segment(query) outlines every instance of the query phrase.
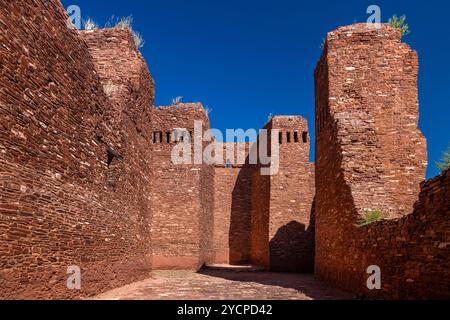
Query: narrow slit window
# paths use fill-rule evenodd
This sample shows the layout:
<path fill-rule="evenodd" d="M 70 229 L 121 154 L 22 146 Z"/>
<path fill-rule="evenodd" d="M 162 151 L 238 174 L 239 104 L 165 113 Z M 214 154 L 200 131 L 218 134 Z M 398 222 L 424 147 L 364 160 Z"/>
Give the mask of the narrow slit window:
<path fill-rule="evenodd" d="M 303 138 L 303 143 L 307 143 L 308 141 L 308 132 L 303 132 L 303 136 L 302 134 Z"/>
<path fill-rule="evenodd" d="M 156 132 L 153 132 L 153 143 L 156 144 Z"/>
<path fill-rule="evenodd" d="M 294 132 L 294 142 L 297 143 L 299 142 L 299 137 L 298 132 Z"/>
<path fill-rule="evenodd" d="M 159 138 L 161 145 L 163 142 L 163 133 L 161 132 L 159 132 L 159 134 L 160 140 Z"/>
<path fill-rule="evenodd" d="M 287 132 L 287 143 L 291 143 L 291 132 Z"/>
<path fill-rule="evenodd" d="M 283 142 L 283 134 L 281 131 L 279 134 L 279 144 L 282 144 Z"/>
<path fill-rule="evenodd" d="M 168 144 L 170 144 L 171 140 L 171 134 L 172 133 L 168 132 L 166 134 L 166 139 Z"/>

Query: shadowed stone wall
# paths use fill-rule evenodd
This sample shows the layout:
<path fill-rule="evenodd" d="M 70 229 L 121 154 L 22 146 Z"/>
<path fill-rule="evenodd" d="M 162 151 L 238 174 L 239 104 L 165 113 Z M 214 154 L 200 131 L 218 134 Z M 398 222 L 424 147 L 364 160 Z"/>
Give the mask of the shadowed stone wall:
<path fill-rule="evenodd" d="M 316 84 L 316 277 L 346 289 L 373 297 L 388 297 L 403 298 L 448 296 L 443 287 L 448 285 L 448 259 L 442 259 L 442 255 L 448 254 L 447 242 L 449 238 L 448 221 L 448 182 L 445 176 L 434 190 L 424 189 L 419 200 L 420 184 L 424 180 L 427 161 L 426 142 L 418 128 L 418 100 L 417 85 L 418 67 L 417 54 L 401 41 L 401 32 L 383 24 L 380 30 L 368 28 L 365 23 L 341 28 L 328 34 L 324 52 L 318 64 L 315 75 Z M 366 271 L 370 265 L 380 265 L 382 273 L 382 290 L 367 291 L 366 281 L 369 276 Z M 355 226 L 363 214 L 364 209 L 378 210 L 383 214 L 385 221 L 360 229 Z M 432 223 L 436 231 L 431 231 Z"/>
<path fill-rule="evenodd" d="M 126 112 L 112 112 L 114 104 L 104 92 L 101 80 L 95 71 L 97 66 L 86 44 L 77 32 L 66 27 L 67 17 L 59 1 L 29 1 L 3 1 L 0 6 L 1 44 L 0 143 L 0 298 L 76 298 L 93 295 L 106 290 L 148 277 L 151 266 L 151 244 L 150 233 L 151 215 L 148 197 L 150 193 L 150 153 L 147 134 L 151 131 L 145 115 L 150 113 L 153 91 L 150 86 L 141 85 L 139 93 L 122 95 L 121 104 L 132 108 Z M 69 291 L 66 286 L 68 265 L 81 267 L 81 291 Z M 151 79 L 147 71 L 137 73 L 133 86 Z M 134 123 L 135 118 L 143 118 L 141 123 Z M 140 63 L 135 69 L 143 70 L 144 66 Z"/>
<path fill-rule="evenodd" d="M 280 167 L 278 173 L 270 177 L 270 205 L 269 228 L 270 270 L 275 271 L 308 272 L 314 272 L 314 220 L 312 208 L 314 195 L 314 171 L 313 164 L 309 162 L 310 138 L 307 121 L 304 117 L 285 116 L 281 117 L 277 116 L 272 119 L 272 129 L 280 130 L 279 142 L 280 152 Z"/>
<path fill-rule="evenodd" d="M 400 41 L 401 32 L 384 25 L 378 30 L 359 25 L 344 27 L 328 34 L 324 52 L 316 68 L 316 167 L 309 163 L 309 133 L 306 119 L 299 117 L 274 117 L 264 128 L 279 129 L 280 169 L 274 176 L 261 176 L 261 164 L 230 165 L 173 164 L 170 154 L 179 141 L 173 138 L 175 128 L 184 128 L 194 134 L 194 120 L 201 120 L 203 131 L 210 127 L 207 111 L 199 104 L 180 104 L 154 109 L 154 83 L 144 59 L 135 46 L 129 30 L 107 29 L 80 32 L 67 28 L 67 16 L 59 1 L 2 1 L 0 5 L 0 237 L 0 298 L 82 298 L 146 278 L 153 267 L 198 270 L 204 263 L 256 264 L 274 271 L 311 272 L 316 248 L 316 277 L 343 288 L 375 298 L 449 298 L 450 219 L 449 171 L 425 183 L 426 141 L 418 129 L 417 54 Z M 381 266 L 382 290 L 367 291 L 367 268 L 371 265 Z M 384 220 L 363 228 L 354 226 L 367 208 L 382 212 Z M 68 266 L 81 267 L 81 291 L 71 291 L 66 288 Z M 257 146 L 245 144 L 246 152 Z"/>
<path fill-rule="evenodd" d="M 273 271 L 310 272 L 314 269 L 314 229 L 312 211 L 312 207 L 314 195 L 314 172 L 313 167 L 309 160 L 309 145 L 310 141 L 307 121 L 304 117 L 290 116 L 276 116 L 264 127 L 269 130 L 279 130 L 277 141 L 279 145 L 279 171 L 271 176 L 261 176 L 260 167 L 254 168 L 252 183 L 252 257 L 253 263 L 262 265 Z M 276 131 L 269 133 L 270 140 Z M 269 145 L 269 155 L 273 154 Z"/>
<path fill-rule="evenodd" d="M 154 262 L 155 269 L 199 269 L 209 258 L 211 253 L 213 220 L 214 190 L 214 168 L 206 164 L 194 164 L 194 138 L 201 139 L 201 132 L 194 133 L 194 121 L 202 121 L 203 132 L 209 128 L 209 120 L 206 112 L 201 104 L 179 104 L 161 108 L 156 109 L 153 125 L 152 147 L 153 153 L 152 169 L 153 173 L 151 198 L 153 215 L 152 235 Z M 190 145 L 192 164 L 174 164 L 171 157 L 173 149 L 177 143 L 189 141 L 181 141 L 181 133 L 176 138 L 174 129 L 186 129 L 191 137 Z"/>
<path fill-rule="evenodd" d="M 231 159 L 226 158 L 225 151 L 223 165 L 216 165 L 215 174 L 214 247 L 215 263 L 236 264 L 254 264 L 275 271 L 312 272 L 314 268 L 314 227 L 312 217 L 312 208 L 314 193 L 314 173 L 313 166 L 309 161 L 309 133 L 306 119 L 294 116 L 288 117 L 277 116 L 273 118 L 265 127 L 269 132 L 269 140 L 272 136 L 271 128 L 281 131 L 275 142 L 280 147 L 279 170 L 272 176 L 261 175 L 262 162 L 254 164 L 250 162 L 249 151 L 257 152 L 258 143 L 231 143 L 223 144 L 223 148 L 234 147 L 235 153 Z M 240 146 L 245 150 L 245 164 L 236 165 L 237 151 Z M 268 149 L 271 156 L 271 145 Z"/>
<path fill-rule="evenodd" d="M 251 167 L 247 164 L 237 164 L 237 155 L 238 149 L 243 148 L 246 160 L 251 146 L 249 143 L 225 143 L 218 146 L 223 149 L 223 160 L 221 164 L 215 164 L 214 209 L 214 258 L 212 262 L 218 264 L 228 264 L 237 265 L 250 263 L 251 234 Z M 226 150 L 234 147 L 234 154 L 231 159 L 227 159 Z"/>

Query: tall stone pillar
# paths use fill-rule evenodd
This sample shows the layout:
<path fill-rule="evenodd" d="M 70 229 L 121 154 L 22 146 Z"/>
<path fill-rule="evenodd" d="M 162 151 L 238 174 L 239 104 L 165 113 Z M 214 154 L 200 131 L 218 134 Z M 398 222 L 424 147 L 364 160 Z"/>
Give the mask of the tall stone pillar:
<path fill-rule="evenodd" d="M 420 184 L 425 177 L 427 162 L 426 141 L 418 128 L 418 55 L 407 45 L 401 42 L 401 31 L 384 24 L 379 29 L 371 28 L 365 23 L 340 28 L 328 34 L 324 51 L 315 72 L 316 105 L 316 272 L 319 278 L 346 285 L 360 268 L 349 248 L 358 246 L 358 230 L 355 225 L 365 209 L 379 210 L 386 219 L 395 219 L 411 213 L 420 191 Z"/>

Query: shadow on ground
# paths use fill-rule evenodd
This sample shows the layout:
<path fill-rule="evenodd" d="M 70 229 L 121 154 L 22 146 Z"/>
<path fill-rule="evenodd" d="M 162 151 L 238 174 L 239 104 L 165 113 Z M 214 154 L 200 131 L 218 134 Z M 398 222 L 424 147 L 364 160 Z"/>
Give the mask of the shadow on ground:
<path fill-rule="evenodd" d="M 247 300 L 345 300 L 356 298 L 347 293 L 331 288 L 324 284 L 315 280 L 313 274 L 272 273 L 257 271 L 251 271 L 227 270 L 216 269 L 204 269 L 199 272 L 170 270 L 162 271 L 154 271 L 151 278 L 119 288 L 110 291 L 93 298 L 97 300 L 230 300 L 234 301 Z"/>
<path fill-rule="evenodd" d="M 243 267 L 242 269 L 236 268 L 231 269 L 227 267 L 216 267 L 212 268 L 206 267 L 198 272 L 198 274 L 224 279 L 230 281 L 241 283 L 254 283 L 262 285 L 265 287 L 292 289 L 314 300 L 343 299 L 357 299 L 354 295 L 340 291 L 340 290 L 330 287 L 326 284 L 315 279 L 313 273 L 305 273 L 301 274 L 297 273 L 288 273 L 266 272 L 260 271 L 255 268 L 250 268 L 252 271 L 247 271 L 248 267 Z"/>

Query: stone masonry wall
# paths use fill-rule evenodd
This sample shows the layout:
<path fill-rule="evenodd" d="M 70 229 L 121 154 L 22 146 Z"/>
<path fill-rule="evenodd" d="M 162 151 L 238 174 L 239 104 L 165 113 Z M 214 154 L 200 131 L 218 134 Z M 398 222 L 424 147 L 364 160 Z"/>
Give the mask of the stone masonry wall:
<path fill-rule="evenodd" d="M 151 126 L 154 110 L 154 82 L 145 61 L 140 52 L 136 49 L 131 32 L 127 29 L 122 29 L 114 28 L 112 29 L 97 29 L 89 31 L 81 31 L 80 36 L 87 44 L 92 55 L 96 73 L 99 75 L 103 89 L 111 102 L 113 107 L 109 112 L 111 115 L 111 120 L 115 125 L 126 128 L 130 125 L 137 128 L 137 132 L 146 140 L 147 145 L 149 145 L 152 133 Z M 124 121 L 131 121 L 131 124 L 125 124 Z"/>
<path fill-rule="evenodd" d="M 152 165 L 153 175 L 151 196 L 152 200 L 153 220 L 152 230 L 153 254 L 153 261 L 155 269 L 198 269 L 208 260 L 211 254 L 213 227 L 214 168 L 206 164 L 173 164 L 171 157 L 172 150 L 176 144 L 175 141 L 181 142 L 181 136 L 175 138 L 174 129 L 180 128 L 188 130 L 191 135 L 191 139 L 194 138 L 194 121 L 199 120 L 203 122 L 203 130 L 209 129 L 209 121 L 206 113 L 201 104 L 178 104 L 172 106 L 160 107 L 156 110 L 153 124 L 152 148 L 153 152 Z M 195 151 L 191 140 L 191 152 Z"/>
<path fill-rule="evenodd" d="M 280 166 L 278 174 L 271 176 L 270 189 L 269 245 L 270 253 L 270 270 L 275 271 L 308 272 L 314 272 L 314 220 L 312 216 L 312 208 L 315 190 L 313 165 L 309 161 L 310 140 L 307 120 L 303 117 L 287 116 L 272 118 L 272 128 L 280 131 L 279 141 L 280 153 Z"/>
<path fill-rule="evenodd" d="M 438 283 L 437 276 L 448 274 L 448 263 L 442 258 L 447 252 L 448 230 L 448 181 L 445 177 L 433 188 L 425 187 L 419 202 L 420 183 L 425 178 L 426 160 L 426 142 L 418 129 L 417 56 L 408 46 L 402 43 L 400 31 L 384 25 L 379 30 L 370 28 L 365 23 L 342 28 L 328 34 L 325 49 L 315 73 L 316 89 L 316 276 L 340 287 L 373 297 L 395 298 L 432 297 L 443 297 L 443 286 L 448 286 L 448 280 Z M 382 273 L 382 290 L 367 291 L 367 268 L 372 265 L 380 265 Z M 385 221 L 363 228 L 356 228 L 356 224 L 363 214 L 364 209 L 378 210 L 383 214 Z"/>
<path fill-rule="evenodd" d="M 138 114 L 112 113 L 113 104 L 104 93 L 99 76 L 95 73 L 96 65 L 86 45 L 75 30 L 69 30 L 66 25 L 67 17 L 59 1 L 2 1 L 0 5 L 0 58 L 2 62 L 0 68 L 0 252 L 0 298 L 77 298 L 94 295 L 106 290 L 148 277 L 151 266 L 151 244 L 150 231 L 151 217 L 148 198 L 150 182 L 150 157 L 146 132 L 150 132 L 148 123 L 134 124 L 133 119 Z M 147 99 L 153 99 L 153 91 L 143 84 L 140 94 L 123 95 L 123 102 L 137 113 Z M 81 268 L 81 291 L 71 291 L 66 288 L 67 267 L 75 265 Z M 152 80 L 139 73 L 137 83 Z"/>
<path fill-rule="evenodd" d="M 251 231 L 251 170 L 249 166 L 245 164 L 237 164 L 237 158 L 238 144 L 245 152 L 245 159 L 251 147 L 248 143 L 237 143 L 235 144 L 227 143 L 225 144 L 219 144 L 223 151 L 224 159 L 221 164 L 215 165 L 214 188 L 214 226 L 213 249 L 214 257 L 211 263 L 220 264 L 229 264 L 233 265 L 246 264 L 250 263 Z M 232 159 L 226 159 L 226 151 L 229 146 L 233 146 L 234 150 L 234 155 Z"/>
<path fill-rule="evenodd" d="M 253 168 L 252 173 L 252 212 L 251 259 L 254 264 L 262 265 L 273 271 L 312 272 L 314 263 L 314 228 L 312 212 L 314 193 L 314 170 L 309 161 L 309 134 L 307 121 L 303 117 L 289 116 L 276 116 L 264 128 L 268 130 L 279 129 L 278 141 L 279 145 L 279 172 L 271 176 L 261 176 L 260 166 Z M 270 145 L 268 154 L 272 155 Z M 269 133 L 269 139 L 274 133 Z"/>
<path fill-rule="evenodd" d="M 260 175 L 260 167 L 258 166 L 251 171 L 252 180 L 251 205 L 251 263 L 255 265 L 262 266 L 268 269 L 270 265 L 269 254 L 270 256 L 269 247 L 270 239 L 269 241 L 270 201 L 270 176 Z"/>
<path fill-rule="evenodd" d="M 400 219 L 385 221 L 369 226 L 360 239 L 357 247 L 351 249 L 353 255 L 362 257 L 362 265 L 377 265 L 381 268 L 382 276 L 382 289 L 372 292 L 363 287 L 362 293 L 370 297 L 388 299 L 450 299 L 450 267 L 448 259 L 450 255 L 450 172 L 448 169 L 444 174 L 422 184 L 422 190 L 416 203 L 412 214 Z"/>
<path fill-rule="evenodd" d="M 262 266 L 274 271 L 312 272 L 314 261 L 314 226 L 311 222 L 314 191 L 314 174 L 313 167 L 309 160 L 309 138 L 307 122 L 303 117 L 274 117 L 265 127 L 269 132 L 270 140 L 272 128 L 280 130 L 280 160 L 280 171 L 272 176 L 261 176 L 261 164 L 251 164 L 248 157 L 250 150 L 257 151 L 258 144 L 236 144 L 228 143 L 221 145 L 225 150 L 234 145 L 234 156 L 229 160 L 224 153 L 223 165 L 216 165 L 215 174 L 214 246 L 215 263 L 236 264 L 252 264 Z M 245 150 L 246 164 L 236 165 L 238 145 Z M 268 146 L 269 156 L 272 149 Z"/>
<path fill-rule="evenodd" d="M 82 298 L 149 277 L 151 269 L 198 269 L 207 263 L 260 265 L 272 271 L 311 272 L 315 268 L 317 278 L 367 297 L 404 299 L 449 298 L 450 286 L 450 171 L 423 183 L 427 163 L 426 142 L 418 127 L 417 54 L 401 41 L 400 31 L 384 25 L 378 30 L 359 23 L 328 33 L 324 51 L 316 70 L 316 167 L 309 162 L 310 138 L 306 119 L 294 116 L 277 116 L 264 129 L 279 129 L 280 165 L 278 173 L 272 176 L 261 176 L 261 163 L 237 165 L 232 158 L 230 165 L 201 163 L 175 164 L 172 160 L 172 150 L 186 143 L 187 151 L 196 152 L 193 142 L 211 127 L 207 113 L 201 104 L 193 103 L 154 108 L 154 83 L 145 61 L 135 46 L 130 30 L 106 29 L 81 32 L 67 28 L 67 16 L 59 0 L 5 1 L 0 2 L 0 233 L 0 299 L 51 299 Z M 373 265 L 381 267 L 382 290 L 367 290 L 368 267 Z M 361 228 L 354 226 L 368 208 L 382 212 L 383 220 Z M 68 290 L 67 269 L 78 265 L 81 270 L 81 290 Z M 176 128 L 188 129 L 189 137 L 175 136 Z M 202 132 L 194 132 L 194 120 L 202 121 Z M 245 153 L 259 145 L 245 143 Z M 203 140 L 203 149 L 211 143 Z"/>

